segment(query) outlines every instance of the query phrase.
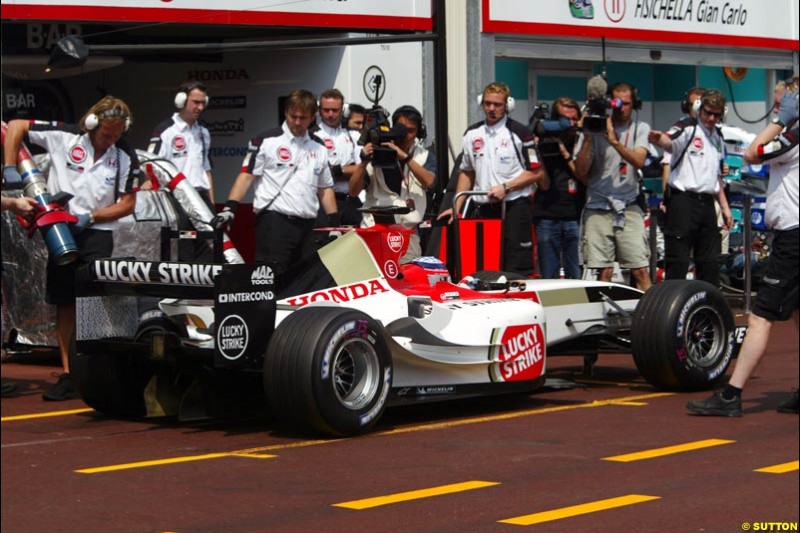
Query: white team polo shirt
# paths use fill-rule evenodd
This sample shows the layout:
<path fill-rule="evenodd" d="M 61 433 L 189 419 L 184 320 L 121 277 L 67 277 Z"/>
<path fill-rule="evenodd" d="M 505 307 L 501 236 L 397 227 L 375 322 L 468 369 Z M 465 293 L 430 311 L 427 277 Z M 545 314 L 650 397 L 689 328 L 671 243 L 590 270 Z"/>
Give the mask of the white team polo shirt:
<path fill-rule="evenodd" d="M 261 135 L 251 141 L 241 171 L 256 176 L 256 184 L 254 194 L 254 209 L 258 212 L 269 206 L 269 210 L 288 215 L 307 219 L 316 218 L 319 206 L 318 193 L 319 189 L 332 187 L 333 183 L 327 160 L 327 150 L 322 142 L 306 133 L 301 137 L 293 136 L 284 121 L 282 128 L 276 128 Z"/>
<path fill-rule="evenodd" d="M 507 127 L 508 116 L 504 116 L 500 121 L 490 126 L 483 123 L 467 131 L 463 139 L 463 156 L 460 169 L 466 171 L 474 171 L 476 176 L 474 190 L 488 191 L 492 186 L 504 184 L 520 175 L 524 170 L 520 159 L 523 149 L 522 140 Z M 512 191 L 506 196 L 507 202 L 530 195 L 532 187 L 526 186 L 525 188 Z M 484 196 L 476 196 L 473 201 L 480 203 L 488 203 L 488 198 Z"/>
<path fill-rule="evenodd" d="M 115 145 L 106 151 L 99 160 L 95 160 L 93 147 L 87 133 L 81 133 L 75 126 L 65 126 L 55 123 L 35 121 L 31 123 L 28 138 L 33 143 L 46 149 L 50 156 L 51 162 L 48 179 L 48 189 L 52 196 L 59 192 L 66 192 L 74 196 L 66 205 L 68 211 L 74 215 L 87 214 L 115 203 L 114 183 L 119 179 L 118 188 L 119 194 L 131 192 L 138 175 L 138 162 L 132 163 L 131 153 Z M 117 220 L 93 224 L 92 229 L 113 231 L 120 225 Z"/>
<path fill-rule="evenodd" d="M 212 169 L 208 155 L 211 141 L 209 130 L 197 122 L 190 125 L 182 119 L 179 113 L 174 113 L 172 117 L 158 125 L 151 138 L 148 151 L 173 163 L 195 189 L 210 190 L 210 185 L 207 173 Z"/>
<path fill-rule="evenodd" d="M 686 149 L 685 153 L 677 167 L 672 170 L 667 183 L 674 188 L 683 191 L 716 195 L 719 191 L 719 185 L 720 163 L 724 157 L 723 141 L 716 128 L 709 132 L 699 121 L 696 128 L 692 125 L 686 127 L 672 142 L 671 156 L 674 161 Z"/>
<path fill-rule="evenodd" d="M 327 151 L 328 158 L 328 162 L 331 166 L 336 165 L 346 166 L 360 163 L 360 158 L 356 150 L 356 146 L 348 129 L 340 127 L 332 128 L 323 122 L 319 124 L 319 129 L 313 133 L 322 140 Z M 349 193 L 349 182 L 346 180 L 334 182 L 334 188 L 335 192 L 344 193 Z"/>
<path fill-rule="evenodd" d="M 777 230 L 786 230 L 797 228 L 800 223 L 799 203 L 800 193 L 799 149 L 796 144 L 794 147 L 776 157 L 763 161 L 770 165 L 770 173 L 765 210 L 766 223 L 767 227 Z"/>

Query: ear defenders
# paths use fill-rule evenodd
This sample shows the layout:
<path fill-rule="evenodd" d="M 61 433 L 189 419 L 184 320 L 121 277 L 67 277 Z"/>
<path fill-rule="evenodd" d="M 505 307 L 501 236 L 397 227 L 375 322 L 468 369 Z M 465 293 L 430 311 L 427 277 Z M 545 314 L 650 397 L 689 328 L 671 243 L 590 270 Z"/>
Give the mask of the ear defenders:
<path fill-rule="evenodd" d="M 174 104 L 177 109 L 183 109 L 188 101 L 188 97 L 192 90 L 199 88 L 205 92 L 205 87 L 202 83 L 195 81 L 181 87 L 174 97 Z M 209 103 L 209 98 L 206 92 L 205 101 L 206 107 Z"/>
<path fill-rule="evenodd" d="M 97 128 L 102 120 L 116 118 L 124 118 L 125 127 L 125 131 L 129 130 L 131 123 L 131 118 L 118 108 L 113 108 L 104 111 L 99 114 L 91 113 L 87 115 L 84 124 L 87 131 L 91 131 Z"/>
<path fill-rule="evenodd" d="M 681 111 L 685 114 L 689 114 L 691 112 L 695 113 L 698 111 L 701 104 L 700 102 L 701 98 L 698 98 L 692 103 L 689 99 L 692 94 L 698 94 L 699 92 L 702 98 L 702 92 L 706 92 L 700 87 L 692 87 L 684 94 L 683 98 L 680 103 L 680 107 Z"/>
<path fill-rule="evenodd" d="M 513 112 L 515 105 L 515 101 L 514 97 L 510 96 L 506 100 L 506 112 L 509 113 Z M 478 106 L 482 106 L 483 102 L 483 93 L 477 94 L 477 100 Z"/>
<path fill-rule="evenodd" d="M 410 105 L 404 105 L 395 110 L 391 117 L 393 126 L 401 116 L 409 116 L 414 118 L 419 124 L 416 136 L 420 141 L 424 140 L 427 136 L 427 129 L 420 112 L 414 107 Z"/>

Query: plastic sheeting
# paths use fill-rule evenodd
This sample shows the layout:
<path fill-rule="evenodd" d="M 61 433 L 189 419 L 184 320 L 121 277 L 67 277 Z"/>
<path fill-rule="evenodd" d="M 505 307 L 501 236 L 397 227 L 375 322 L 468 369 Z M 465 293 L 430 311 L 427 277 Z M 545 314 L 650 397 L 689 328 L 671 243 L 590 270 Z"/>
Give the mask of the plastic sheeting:
<path fill-rule="evenodd" d="M 55 307 L 45 302 L 46 267 L 48 252 L 40 234 L 36 232 L 30 240 L 11 212 L 3 211 L 2 216 L 2 339 L 4 345 L 15 337 L 18 344 L 38 346 L 57 346 L 55 331 Z M 132 257 L 142 260 L 160 260 L 160 234 L 162 225 L 177 229 L 177 216 L 169 193 L 165 191 L 138 191 L 135 213 L 120 220 L 120 229 L 114 232 L 114 257 Z M 20 192 L 9 192 L 3 191 L 2 195 L 19 196 Z M 45 161 L 38 164 L 44 173 L 47 165 Z M 175 244 L 173 243 L 172 257 L 176 257 Z"/>

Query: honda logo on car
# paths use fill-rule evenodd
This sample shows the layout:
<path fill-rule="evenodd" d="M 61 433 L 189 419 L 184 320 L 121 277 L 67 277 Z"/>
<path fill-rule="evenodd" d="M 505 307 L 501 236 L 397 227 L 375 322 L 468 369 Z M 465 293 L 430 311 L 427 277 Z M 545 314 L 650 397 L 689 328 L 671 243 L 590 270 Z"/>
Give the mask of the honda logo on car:
<path fill-rule="evenodd" d="M 160 263 L 125 260 L 96 260 L 93 265 L 94 278 L 99 281 L 152 283 L 178 285 L 213 286 L 215 277 L 221 273 L 222 265 L 176 263 Z"/>
<path fill-rule="evenodd" d="M 217 331 L 217 336 L 216 340 L 221 354 L 227 359 L 234 360 L 238 358 L 245 352 L 248 342 L 248 329 L 246 324 L 240 316 L 236 315 L 228 315 L 220 324 Z"/>
<path fill-rule="evenodd" d="M 496 342 L 492 359 L 499 362 L 493 368 L 494 377 L 499 381 L 517 381 L 534 379 L 542 375 L 544 364 L 545 345 L 542 329 L 539 324 L 509 326 L 503 331 L 499 346 Z"/>
<path fill-rule="evenodd" d="M 371 280 L 333 288 L 311 293 L 288 299 L 287 304 L 294 306 L 302 306 L 319 301 L 330 301 L 338 303 L 346 302 L 390 291 L 389 288 L 380 278 Z"/>
<path fill-rule="evenodd" d="M 263 265 L 254 270 L 251 276 L 251 283 L 254 285 L 272 285 L 274 282 L 274 274 L 272 270 L 269 266 Z"/>

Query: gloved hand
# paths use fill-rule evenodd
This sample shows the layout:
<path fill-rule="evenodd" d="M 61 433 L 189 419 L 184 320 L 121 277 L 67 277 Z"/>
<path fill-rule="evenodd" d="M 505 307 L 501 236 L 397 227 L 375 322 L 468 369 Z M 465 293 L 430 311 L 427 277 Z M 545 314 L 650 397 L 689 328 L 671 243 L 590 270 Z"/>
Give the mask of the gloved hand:
<path fill-rule="evenodd" d="M 339 212 L 334 212 L 336 213 L 331 213 L 327 214 L 327 225 L 330 227 L 341 227 L 341 218 Z"/>
<path fill-rule="evenodd" d="M 6 189 L 18 189 L 22 187 L 23 180 L 17 169 L 16 165 L 5 165 L 2 172 L 4 183 Z"/>
<path fill-rule="evenodd" d="M 209 223 L 214 229 L 221 229 L 231 226 L 236 212 L 238 208 L 239 202 L 232 200 L 228 200 L 221 212 L 216 215 Z"/>
<path fill-rule="evenodd" d="M 798 119 L 798 96 L 800 93 L 793 91 L 785 90 L 781 98 L 780 107 L 778 114 L 778 120 L 785 126 L 787 126 Z"/>
<path fill-rule="evenodd" d="M 87 213 L 77 215 L 77 221 L 74 225 L 77 230 L 80 231 L 90 226 L 91 226 L 91 214 Z"/>

